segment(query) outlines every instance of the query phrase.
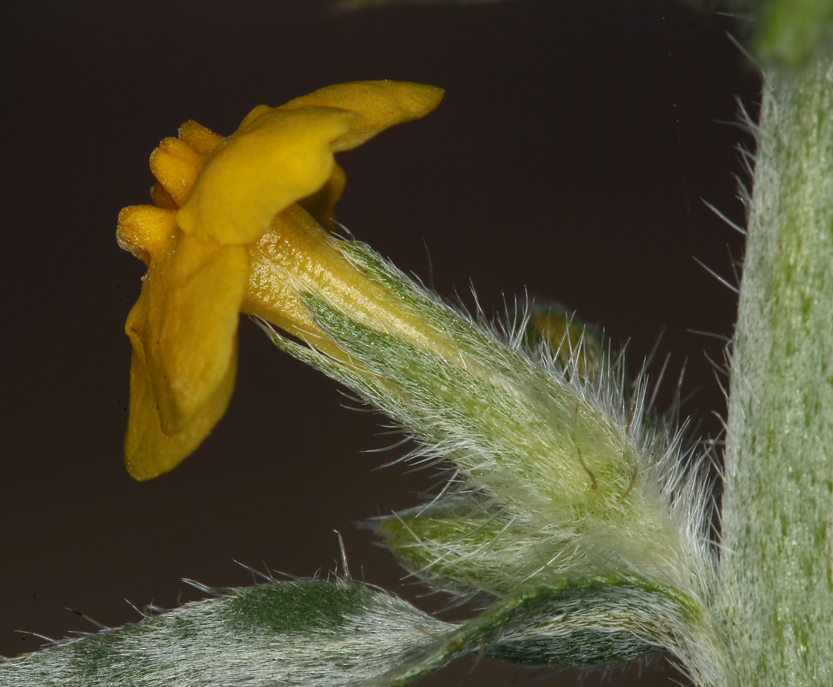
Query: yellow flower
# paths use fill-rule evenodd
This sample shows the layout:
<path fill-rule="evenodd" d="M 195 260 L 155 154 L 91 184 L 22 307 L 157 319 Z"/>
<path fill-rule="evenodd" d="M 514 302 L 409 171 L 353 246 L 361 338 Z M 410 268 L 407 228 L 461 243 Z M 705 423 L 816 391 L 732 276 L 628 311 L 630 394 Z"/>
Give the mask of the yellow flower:
<path fill-rule="evenodd" d="M 179 138 L 165 138 L 153 153 L 149 165 L 158 182 L 150 192 L 155 205 L 126 207 L 119 215 L 118 243 L 145 262 L 147 269 L 139 299 L 128 316 L 126 330 L 132 344 L 129 417 L 125 447 L 126 468 L 135 479 L 146 480 L 173 469 L 201 443 L 226 410 L 235 382 L 238 314 L 254 314 L 331 354 L 344 355 L 325 339 L 305 313 L 291 280 L 313 279 L 321 290 L 337 293 L 342 302 L 355 303 L 360 310 L 373 311 L 373 286 L 355 287 L 361 276 L 338 252 L 318 225 L 333 228 L 332 208 L 343 192 L 345 177 L 332 154 L 356 147 L 386 128 L 424 116 L 440 103 L 442 90 L 417 84 L 380 81 L 349 83 L 325 88 L 276 108 L 260 106 L 251 111 L 228 140 L 189 120 L 179 129 Z"/>

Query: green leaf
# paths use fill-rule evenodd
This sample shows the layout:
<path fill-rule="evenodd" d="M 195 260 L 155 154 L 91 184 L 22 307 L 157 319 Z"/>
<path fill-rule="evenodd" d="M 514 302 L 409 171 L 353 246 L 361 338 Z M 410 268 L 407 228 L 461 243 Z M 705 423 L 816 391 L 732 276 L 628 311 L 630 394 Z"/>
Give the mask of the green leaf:
<path fill-rule="evenodd" d="M 229 687 L 233 685 L 259 686 L 350 687 L 388 684 L 384 675 L 402 666 L 419 665 L 424 655 L 432 656 L 456 626 L 436 620 L 391 594 L 348 580 L 335 581 L 303 580 L 221 591 L 219 597 L 189 604 L 132 625 L 58 643 L 34 653 L 0 663 L 0 685 L 26 685 L 30 687 Z"/>
<path fill-rule="evenodd" d="M 497 602 L 479 616 L 453 632 L 435 652 L 393 674 L 391 684 L 395 686 L 406 685 L 446 664 L 455 657 L 476 651 L 486 651 L 489 656 L 521 664 L 562 666 L 583 665 L 628 661 L 651 652 L 668 650 L 685 659 L 689 668 L 693 668 L 703 685 L 716 684 L 716 667 L 708 663 L 715 638 L 701 624 L 702 618 L 696 603 L 674 591 L 633 578 L 609 577 L 563 581 L 558 585 L 527 590 Z"/>

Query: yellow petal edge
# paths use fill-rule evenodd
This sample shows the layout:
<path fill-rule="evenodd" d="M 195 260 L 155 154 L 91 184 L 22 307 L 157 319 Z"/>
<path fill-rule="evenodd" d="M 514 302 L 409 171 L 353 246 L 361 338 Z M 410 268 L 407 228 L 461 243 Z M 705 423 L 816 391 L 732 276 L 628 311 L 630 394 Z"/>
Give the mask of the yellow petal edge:
<path fill-rule="evenodd" d="M 345 186 L 345 173 L 335 162 L 332 153 L 356 147 L 386 128 L 425 116 L 441 102 L 443 91 L 428 85 L 376 80 L 330 86 L 276 108 L 256 106 L 228 140 L 191 120 L 182 125 L 177 138 L 165 138 L 151 156 L 150 167 L 158 182 L 150 192 L 154 205 L 126 207 L 119 216 L 117 236 L 120 245 L 148 265 L 140 296 L 125 325 L 133 348 L 130 381 L 130 400 L 125 456 L 128 473 L 139 481 L 171 471 L 201 443 L 224 414 L 233 391 L 237 360 L 237 322 L 241 309 L 251 313 L 252 293 L 271 304 L 262 313 L 276 325 L 295 330 L 310 323 L 292 294 L 285 269 L 275 270 L 272 284 L 263 282 L 264 269 L 252 274 L 250 252 L 264 236 L 275 217 L 292 206 L 298 210 L 283 214 L 283 222 L 300 222 L 308 233 L 312 225 L 334 226 L 333 209 Z M 276 252 L 280 264 L 287 261 Z"/>

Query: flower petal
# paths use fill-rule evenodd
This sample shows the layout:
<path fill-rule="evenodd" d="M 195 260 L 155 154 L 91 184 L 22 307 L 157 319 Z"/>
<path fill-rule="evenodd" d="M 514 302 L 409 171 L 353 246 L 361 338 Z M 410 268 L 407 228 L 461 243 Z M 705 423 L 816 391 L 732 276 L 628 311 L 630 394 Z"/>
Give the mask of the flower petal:
<path fill-rule="evenodd" d="M 305 210 L 320 224 L 331 231 L 335 230 L 336 226 L 334 207 L 343 194 L 346 183 L 346 176 L 344 170 L 335 162 L 330 177 L 318 191 L 298 201 L 299 205 Z"/>
<path fill-rule="evenodd" d="M 150 192 L 153 203 L 156 207 L 168 209 L 178 210 L 179 205 L 160 183 L 156 182 L 151 188 Z"/>
<path fill-rule="evenodd" d="M 147 299 L 141 326 L 133 325 L 133 331 L 141 338 L 162 430 L 169 437 L 185 431 L 209 402 L 226 377 L 233 360 L 239 313 L 249 269 L 248 250 L 244 247 L 202 243 L 191 236 L 179 232 L 164 256 L 153 256 L 143 287 Z"/>
<path fill-rule="evenodd" d="M 353 121 L 349 132 L 337 140 L 333 148 L 334 152 L 351 149 L 360 145 L 385 129 L 398 124 L 421 118 L 435 109 L 443 99 L 444 91 L 436 87 L 414 83 L 381 80 L 354 82 L 330 86 L 292 100 L 277 109 L 290 110 L 302 107 L 313 106 L 335 107 L 360 114 L 361 118 Z"/>
<path fill-rule="evenodd" d="M 196 151 L 202 155 L 207 156 L 211 154 L 220 144 L 224 142 L 225 138 L 203 126 L 193 120 L 188 120 L 178 129 L 178 138 L 190 146 Z"/>
<path fill-rule="evenodd" d="M 184 430 L 172 437 L 168 437 L 162 432 L 151 378 L 147 368 L 147 358 L 143 342 L 147 328 L 148 290 L 146 282 L 141 295 L 128 317 L 126 329 L 133 346 L 130 377 L 130 397 L 128 423 L 124 449 L 126 466 L 129 474 L 135 479 L 141 481 L 150 479 L 173 469 L 202 442 L 225 412 L 234 387 L 237 353 L 235 336 L 233 352 L 226 373 L 201 410 L 193 417 Z"/>
<path fill-rule="evenodd" d="M 332 108 L 304 107 L 291 110 L 273 110 L 266 112 L 240 129 L 213 153 L 177 216 L 177 223 L 183 231 L 205 241 L 215 241 L 222 244 L 244 244 L 256 242 L 267 229 L 272 218 L 289 205 L 318 191 L 331 178 L 334 162 L 331 149 L 334 142 L 350 130 L 355 113 Z"/>
<path fill-rule="evenodd" d="M 185 202 L 208 157 L 225 139 L 194 121 L 189 119 L 179 128 L 178 139 L 165 138 L 153 152 L 150 159 L 150 169 L 158 181 L 150 191 L 155 205 L 165 208 L 177 208 Z"/>
<path fill-rule="evenodd" d="M 161 185 L 170 195 L 178 205 L 182 205 L 188 197 L 192 187 L 204 165 L 207 156 L 199 152 L 186 143 L 176 138 L 169 137 L 162 140 L 159 145 L 152 153 L 149 162 L 151 171 Z"/>
<path fill-rule="evenodd" d="M 149 266 L 153 255 L 160 255 L 167 250 L 173 237 L 177 231 L 175 224 L 175 210 L 153 206 L 142 205 L 123 208 L 119 213 L 117 229 L 117 242 L 122 249 L 128 251 Z"/>

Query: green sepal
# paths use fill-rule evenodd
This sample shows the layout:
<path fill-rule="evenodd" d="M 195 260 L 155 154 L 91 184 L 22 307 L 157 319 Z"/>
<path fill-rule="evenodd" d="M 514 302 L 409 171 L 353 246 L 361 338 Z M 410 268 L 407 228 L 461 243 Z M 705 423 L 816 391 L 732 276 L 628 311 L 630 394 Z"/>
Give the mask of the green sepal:
<path fill-rule="evenodd" d="M 459 656 L 483 650 L 491 657 L 525 665 L 580 666 L 629 661 L 640 656 L 667 649 L 677 641 L 680 629 L 698 624 L 699 612 L 693 601 L 675 591 L 637 579 L 613 576 L 563 581 L 557 585 L 527 590 L 496 602 L 480 615 L 451 634 L 437 651 L 391 676 L 390 684 L 395 687 L 406 685 L 429 674 Z"/>
<path fill-rule="evenodd" d="M 521 522 L 504 505 L 476 494 L 467 493 L 451 496 L 430 505 L 426 504 L 385 517 L 375 518 L 367 524 L 383 537 L 386 546 L 408 571 L 434 588 L 462 596 L 504 597 L 517 591 L 519 587 L 560 582 L 560 566 L 552 561 L 567 557 L 574 551 L 580 532 L 554 529 L 545 535 L 537 525 Z M 589 559 L 584 566 L 573 559 L 571 565 L 572 577 L 599 575 L 599 569 Z"/>

